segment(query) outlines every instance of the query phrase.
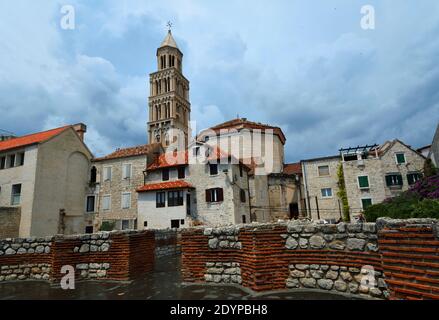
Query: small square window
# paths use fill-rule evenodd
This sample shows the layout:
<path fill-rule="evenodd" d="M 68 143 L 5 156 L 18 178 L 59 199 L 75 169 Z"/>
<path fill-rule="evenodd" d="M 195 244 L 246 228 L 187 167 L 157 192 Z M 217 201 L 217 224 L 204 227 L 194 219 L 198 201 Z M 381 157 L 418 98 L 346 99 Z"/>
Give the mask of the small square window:
<path fill-rule="evenodd" d="M 210 175 L 217 175 L 218 173 L 218 164 L 209 164 L 210 171 Z"/>
<path fill-rule="evenodd" d="M 405 154 L 403 153 L 397 153 L 396 156 L 396 160 L 397 164 L 404 164 L 406 163 Z"/>
<path fill-rule="evenodd" d="M 318 168 L 318 172 L 319 176 L 328 176 L 330 174 L 329 171 L 329 166 L 327 165 L 323 165 L 325 166 L 319 166 Z"/>
<path fill-rule="evenodd" d="M 86 234 L 91 234 L 95 231 L 94 230 L 93 226 L 86 226 L 85 231 Z"/>
<path fill-rule="evenodd" d="M 332 189 L 330 188 L 323 188 L 325 189 L 321 189 L 321 193 L 323 198 L 328 198 L 332 197 Z"/>
<path fill-rule="evenodd" d="M 130 229 L 130 220 L 122 220 L 122 230 L 126 230 Z"/>
<path fill-rule="evenodd" d="M 144 221 L 144 225 L 143 223 L 144 227 L 146 227 L 148 226 L 148 222 L 146 221 Z"/>

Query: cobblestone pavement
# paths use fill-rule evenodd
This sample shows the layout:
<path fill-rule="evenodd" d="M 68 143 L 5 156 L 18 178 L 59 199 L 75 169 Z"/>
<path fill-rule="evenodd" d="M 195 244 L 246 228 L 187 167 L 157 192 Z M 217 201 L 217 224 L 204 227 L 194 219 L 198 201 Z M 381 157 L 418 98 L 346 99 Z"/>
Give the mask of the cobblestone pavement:
<path fill-rule="evenodd" d="M 76 290 L 63 290 L 43 282 L 32 282 L 28 281 L 0 284 L 0 300 L 19 300 L 24 299 L 51 300 L 60 299 L 69 300 L 73 299 L 90 300 L 102 300 L 106 299 L 121 300 L 128 299 L 135 300 L 177 300 L 181 299 L 188 300 L 241 300 L 264 299 L 281 299 L 296 300 L 319 299 L 333 300 L 348 299 L 347 297 L 326 293 L 298 292 L 286 292 L 254 296 L 245 291 L 233 286 L 193 285 L 182 285 L 179 269 L 180 263 L 180 257 L 168 257 L 157 260 L 154 272 L 129 283 L 105 282 L 86 282 L 76 283 Z"/>

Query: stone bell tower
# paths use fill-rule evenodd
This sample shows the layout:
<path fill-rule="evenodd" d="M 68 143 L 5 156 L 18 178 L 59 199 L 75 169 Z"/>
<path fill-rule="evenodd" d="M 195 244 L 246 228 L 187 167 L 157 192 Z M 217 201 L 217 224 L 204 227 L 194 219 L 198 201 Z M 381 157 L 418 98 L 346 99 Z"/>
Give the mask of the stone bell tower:
<path fill-rule="evenodd" d="M 157 50 L 157 63 L 158 71 L 150 74 L 149 120 L 148 125 L 149 143 L 155 143 L 160 142 L 165 149 L 169 144 L 178 142 L 179 146 L 187 148 L 189 133 L 190 110 L 189 93 L 189 82 L 183 75 L 182 70 L 183 54 L 179 49 L 172 35 L 170 29 L 161 45 Z"/>

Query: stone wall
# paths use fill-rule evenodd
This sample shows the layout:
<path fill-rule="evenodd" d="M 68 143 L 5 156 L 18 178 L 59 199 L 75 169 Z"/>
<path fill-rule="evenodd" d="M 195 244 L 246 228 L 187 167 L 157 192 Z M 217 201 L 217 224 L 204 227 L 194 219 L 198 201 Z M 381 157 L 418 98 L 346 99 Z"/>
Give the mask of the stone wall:
<path fill-rule="evenodd" d="M 0 207 L 0 239 L 17 237 L 19 236 L 19 232 L 21 217 L 21 208 L 17 207 Z"/>
<path fill-rule="evenodd" d="M 139 275 L 152 270 L 154 261 L 155 236 L 153 231 L 115 231 L 95 234 L 72 236 L 58 236 L 42 238 L 8 239 L 0 240 L 0 281 L 25 280 L 49 280 L 53 282 L 59 281 L 64 275 L 61 271 L 63 266 L 72 266 L 75 270 L 76 279 L 82 280 L 91 279 L 120 280 L 129 280 Z"/>
<path fill-rule="evenodd" d="M 381 219 L 376 223 L 327 225 L 296 221 L 280 224 L 257 224 L 215 229 L 200 229 L 182 230 L 182 270 L 184 282 L 238 283 L 255 291 L 263 291 L 297 289 L 307 288 L 380 299 L 409 299 L 414 298 L 439 299 L 439 284 L 436 279 L 439 274 L 439 259 L 438 222 L 434 220 L 412 220 L 400 221 Z"/>
<path fill-rule="evenodd" d="M 158 258 L 162 257 L 169 256 L 177 255 L 181 253 L 181 246 L 179 243 L 179 239 L 181 238 L 181 234 L 177 231 L 171 230 L 154 230 L 155 234 L 155 256 Z"/>

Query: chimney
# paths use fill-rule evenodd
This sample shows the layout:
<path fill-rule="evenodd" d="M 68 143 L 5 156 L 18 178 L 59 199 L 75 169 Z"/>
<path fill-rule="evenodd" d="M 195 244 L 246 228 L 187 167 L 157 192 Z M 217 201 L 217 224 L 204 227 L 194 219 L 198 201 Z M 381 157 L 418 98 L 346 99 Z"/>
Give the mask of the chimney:
<path fill-rule="evenodd" d="M 82 141 L 84 141 L 84 136 L 87 131 L 87 127 L 86 125 L 82 123 L 79 123 L 72 126 L 74 130 L 75 130 Z"/>

